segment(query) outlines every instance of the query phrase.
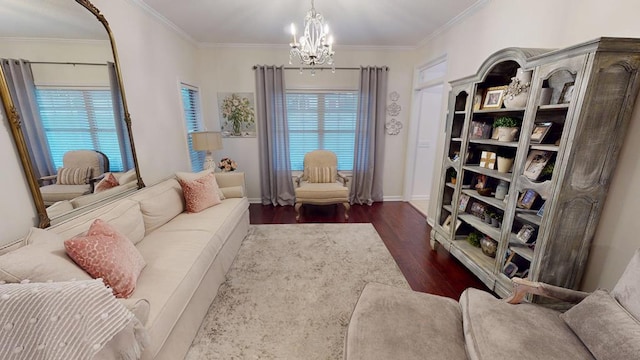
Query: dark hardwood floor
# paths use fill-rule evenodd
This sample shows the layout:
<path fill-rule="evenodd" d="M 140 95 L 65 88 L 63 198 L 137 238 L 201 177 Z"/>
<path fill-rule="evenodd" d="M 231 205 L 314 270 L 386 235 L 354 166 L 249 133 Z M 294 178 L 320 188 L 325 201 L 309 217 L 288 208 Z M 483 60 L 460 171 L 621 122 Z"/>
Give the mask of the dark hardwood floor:
<path fill-rule="evenodd" d="M 387 247 L 412 288 L 417 291 L 430 293 L 458 299 L 463 290 L 469 287 L 487 290 L 486 286 L 452 256 L 440 247 L 435 252 L 430 248 L 429 241 L 431 228 L 426 222 L 425 217 L 407 202 L 382 202 L 367 206 L 355 205 L 351 207 L 349 223 L 372 223 Z M 293 206 L 281 206 L 275 207 L 268 205 L 250 204 L 250 224 L 296 224 L 295 213 Z M 344 207 L 335 205 L 322 206 L 302 205 L 300 223 L 344 223 Z"/>

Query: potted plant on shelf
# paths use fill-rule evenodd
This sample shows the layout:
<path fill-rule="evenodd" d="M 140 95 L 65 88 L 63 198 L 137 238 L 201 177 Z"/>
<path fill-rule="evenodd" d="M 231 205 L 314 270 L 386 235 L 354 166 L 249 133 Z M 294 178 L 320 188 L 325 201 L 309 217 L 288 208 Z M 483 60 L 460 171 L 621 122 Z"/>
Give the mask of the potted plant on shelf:
<path fill-rule="evenodd" d="M 520 120 L 506 116 L 502 116 L 494 120 L 493 125 L 497 132 L 498 141 L 509 142 L 514 141 L 515 137 L 519 130 Z"/>
<path fill-rule="evenodd" d="M 481 234 L 476 232 L 471 232 L 473 233 L 468 234 L 466 238 L 467 242 L 471 245 L 475 247 L 480 247 L 480 244 Z"/>
<path fill-rule="evenodd" d="M 510 172 L 515 158 L 515 151 L 512 149 L 500 149 L 497 153 L 497 168 L 498 172 L 505 173 Z"/>
<path fill-rule="evenodd" d="M 447 178 L 450 182 L 451 183 L 455 185 L 456 184 L 457 176 L 457 172 L 453 168 L 449 168 L 447 171 Z"/>

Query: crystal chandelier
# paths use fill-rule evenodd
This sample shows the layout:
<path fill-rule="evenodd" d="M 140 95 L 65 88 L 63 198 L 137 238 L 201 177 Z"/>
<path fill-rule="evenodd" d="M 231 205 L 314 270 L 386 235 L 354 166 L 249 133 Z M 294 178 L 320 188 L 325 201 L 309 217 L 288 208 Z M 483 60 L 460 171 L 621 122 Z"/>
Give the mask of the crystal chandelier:
<path fill-rule="evenodd" d="M 329 27 L 324 23 L 324 19 L 321 14 L 317 13 L 314 7 L 314 0 L 311 0 L 311 9 L 307 12 L 304 22 L 304 34 L 298 39 L 296 39 L 296 29 L 294 23 L 291 24 L 291 30 L 293 41 L 290 46 L 289 64 L 292 64 L 293 58 L 296 57 L 300 60 L 300 69 L 302 72 L 302 66 L 307 65 L 311 67 L 311 74 L 315 75 L 315 65 L 331 65 L 335 72 L 335 68 L 333 58 L 334 52 L 332 49 L 333 37 L 329 35 Z"/>

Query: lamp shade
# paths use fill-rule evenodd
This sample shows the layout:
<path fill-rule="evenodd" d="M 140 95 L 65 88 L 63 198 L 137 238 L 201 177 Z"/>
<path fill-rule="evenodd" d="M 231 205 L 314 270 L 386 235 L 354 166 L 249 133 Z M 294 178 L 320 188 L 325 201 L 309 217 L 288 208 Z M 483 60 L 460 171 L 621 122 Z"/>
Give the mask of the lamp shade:
<path fill-rule="evenodd" d="M 220 132 L 207 131 L 201 132 L 195 132 L 191 133 L 192 139 L 192 145 L 194 150 L 199 151 L 209 151 L 218 150 L 223 148 L 222 143 L 222 138 Z"/>

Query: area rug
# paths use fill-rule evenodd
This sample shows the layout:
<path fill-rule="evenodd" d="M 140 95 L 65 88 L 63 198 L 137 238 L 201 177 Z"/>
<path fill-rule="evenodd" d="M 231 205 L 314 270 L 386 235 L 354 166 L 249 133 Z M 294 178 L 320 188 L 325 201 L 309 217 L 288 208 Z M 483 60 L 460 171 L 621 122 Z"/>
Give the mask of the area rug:
<path fill-rule="evenodd" d="M 293 225 L 252 225 L 227 276 L 209 310 L 186 358 L 190 360 L 223 359 L 341 359 L 346 330 L 351 313 L 362 290 L 367 282 L 377 282 L 409 289 L 408 284 L 372 224 L 297 224 Z"/>

